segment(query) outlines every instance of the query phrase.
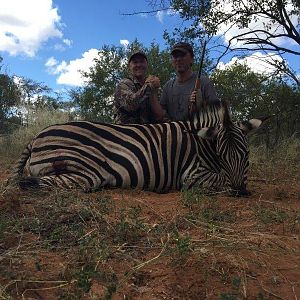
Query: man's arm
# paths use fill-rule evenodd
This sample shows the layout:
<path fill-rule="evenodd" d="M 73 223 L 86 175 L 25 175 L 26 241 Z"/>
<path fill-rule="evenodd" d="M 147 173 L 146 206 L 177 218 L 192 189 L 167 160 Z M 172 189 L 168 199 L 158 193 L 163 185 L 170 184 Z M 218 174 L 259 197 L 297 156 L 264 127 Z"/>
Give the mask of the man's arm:
<path fill-rule="evenodd" d="M 130 112 L 136 111 L 140 106 L 141 103 L 150 95 L 150 91 L 147 91 L 148 84 L 144 84 L 136 93 L 135 91 L 135 87 L 132 81 L 128 79 L 123 79 L 117 86 L 114 97 L 115 104 L 119 107 L 120 107 Z"/>
<path fill-rule="evenodd" d="M 162 107 L 159 101 L 159 97 L 160 81 L 158 77 L 151 75 L 149 75 L 144 83 L 148 84 L 151 91 L 150 96 L 150 101 L 152 116 L 155 121 L 163 121 L 164 117 L 166 113 L 164 109 Z"/>
<path fill-rule="evenodd" d="M 151 92 L 150 97 L 151 110 L 153 114 L 154 119 L 159 122 L 159 121 L 163 121 L 166 114 L 166 112 L 162 107 L 159 101 L 158 96 L 158 90 L 155 90 Z"/>

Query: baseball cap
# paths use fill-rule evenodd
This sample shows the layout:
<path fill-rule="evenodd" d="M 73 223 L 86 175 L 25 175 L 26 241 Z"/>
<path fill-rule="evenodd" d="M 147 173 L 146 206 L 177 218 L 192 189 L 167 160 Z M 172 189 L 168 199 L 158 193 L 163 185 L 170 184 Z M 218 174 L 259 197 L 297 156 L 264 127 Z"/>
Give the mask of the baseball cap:
<path fill-rule="evenodd" d="M 129 56 L 128 64 L 129 62 L 130 64 L 130 62 L 133 58 L 133 57 L 137 56 L 141 56 L 147 60 L 147 57 L 145 53 L 139 50 L 134 52 Z"/>
<path fill-rule="evenodd" d="M 173 46 L 171 52 L 171 56 L 175 51 L 179 51 L 185 53 L 190 53 L 193 58 L 194 56 L 194 54 L 192 46 L 188 43 L 184 42 L 180 42 L 178 43 L 177 43 Z"/>

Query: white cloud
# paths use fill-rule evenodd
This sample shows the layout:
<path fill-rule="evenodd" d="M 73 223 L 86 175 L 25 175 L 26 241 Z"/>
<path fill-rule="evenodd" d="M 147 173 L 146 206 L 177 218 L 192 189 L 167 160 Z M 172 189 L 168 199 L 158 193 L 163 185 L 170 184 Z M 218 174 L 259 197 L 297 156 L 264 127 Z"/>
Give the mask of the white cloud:
<path fill-rule="evenodd" d="M 13 82 L 18 86 L 20 86 L 22 84 L 23 80 L 23 78 L 15 75 L 13 77 Z"/>
<path fill-rule="evenodd" d="M 54 46 L 54 49 L 58 51 L 63 51 L 67 48 L 70 48 L 71 47 L 73 42 L 71 40 L 67 39 L 63 39 L 62 42 L 58 43 L 57 42 Z"/>
<path fill-rule="evenodd" d="M 160 23 L 163 23 L 164 13 L 163 11 L 159 11 L 156 13 L 156 17 Z"/>
<path fill-rule="evenodd" d="M 166 13 L 167 13 L 168 16 L 180 15 L 179 14 L 182 10 L 183 9 L 179 9 L 178 11 L 171 8 L 169 8 Z"/>
<path fill-rule="evenodd" d="M 177 14 L 179 14 L 179 12 L 174 10 L 175 9 L 169 9 L 165 11 L 158 11 L 155 15 L 157 19 L 160 23 L 163 23 L 164 21 L 164 17 L 167 16 L 173 16 Z"/>
<path fill-rule="evenodd" d="M 50 57 L 45 64 L 47 68 L 48 73 L 55 75 L 58 75 L 57 80 L 56 79 L 57 84 L 63 84 L 73 86 L 84 86 L 84 79 L 81 74 L 81 71 L 87 72 L 94 64 L 94 60 L 98 55 L 98 49 L 91 49 L 85 52 L 84 52 L 81 58 L 69 61 L 70 62 L 62 61 L 59 63 L 54 57 Z"/>
<path fill-rule="evenodd" d="M 246 64 L 251 70 L 257 73 L 264 74 L 270 74 L 276 70 L 276 68 L 269 63 L 274 63 L 274 61 L 282 62 L 282 58 L 278 55 L 275 55 L 270 53 L 266 54 L 263 54 L 259 52 L 256 52 L 249 56 L 241 59 L 241 58 L 234 57 L 227 63 L 220 62 L 217 66 L 217 68 L 223 70 L 231 66 L 236 63 L 242 64 Z"/>
<path fill-rule="evenodd" d="M 58 62 L 54 57 L 50 57 L 47 61 L 45 65 L 45 66 L 49 68 L 53 67 L 58 64 Z"/>
<path fill-rule="evenodd" d="M 120 44 L 124 46 L 126 48 L 127 48 L 130 42 L 128 40 L 124 39 L 122 39 L 121 41 L 120 39 Z"/>
<path fill-rule="evenodd" d="M 63 39 L 63 43 L 68 46 L 71 47 L 72 43 L 72 41 L 68 39 Z"/>
<path fill-rule="evenodd" d="M 138 15 L 143 18 L 148 18 L 148 14 L 146 13 L 139 13 Z"/>
<path fill-rule="evenodd" d="M 61 30 L 61 18 L 58 13 L 57 8 L 53 7 L 52 0 L 28 0 L 24 1 L 16 0 L 1 0 L 0 21 L 0 51 L 7 51 L 10 55 L 14 55 L 24 54 L 30 57 L 35 56 L 40 47 L 51 38 L 63 39 L 63 34 Z"/>

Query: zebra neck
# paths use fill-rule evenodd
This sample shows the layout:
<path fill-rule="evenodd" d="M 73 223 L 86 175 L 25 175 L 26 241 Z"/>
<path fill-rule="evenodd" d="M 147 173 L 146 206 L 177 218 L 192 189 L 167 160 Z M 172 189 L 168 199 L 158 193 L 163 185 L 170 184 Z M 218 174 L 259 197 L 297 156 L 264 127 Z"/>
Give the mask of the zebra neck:
<path fill-rule="evenodd" d="M 190 122 L 193 129 L 199 130 L 200 129 L 206 127 L 210 127 L 217 126 L 224 123 L 224 116 L 225 112 L 223 107 L 221 104 L 217 103 L 218 104 L 203 106 L 201 110 L 198 111 Z"/>
<path fill-rule="evenodd" d="M 193 187 L 201 187 L 211 189 L 221 188 L 225 187 L 227 182 L 225 174 L 222 172 L 212 172 L 209 168 L 199 167 L 195 173 L 191 175 L 187 182 L 188 182 L 187 188 L 189 189 Z"/>

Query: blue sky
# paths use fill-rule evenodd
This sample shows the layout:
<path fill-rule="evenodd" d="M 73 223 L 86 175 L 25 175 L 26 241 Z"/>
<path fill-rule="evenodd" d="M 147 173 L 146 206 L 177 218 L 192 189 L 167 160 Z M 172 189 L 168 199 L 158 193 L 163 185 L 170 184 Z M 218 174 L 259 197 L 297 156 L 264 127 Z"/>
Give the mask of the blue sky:
<path fill-rule="evenodd" d="M 55 90 L 78 85 L 79 81 L 78 76 L 74 74 L 77 67 L 86 67 L 100 48 L 105 44 L 120 46 L 127 41 L 131 42 L 136 38 L 146 46 L 155 41 L 160 44 L 162 48 L 166 47 L 162 34 L 165 29 L 170 30 L 181 22 L 179 18 L 171 17 L 166 14 L 162 15 L 153 15 L 123 16 L 122 14 L 137 11 L 149 10 L 146 2 L 141 0 L 112 0 L 108 1 L 90 0 L 69 1 L 65 0 L 0 0 L 0 7 L 4 8 L 0 14 L 0 30 L 2 24 L 8 24 L 6 32 L 0 32 L 0 37 L 7 36 L 7 32 L 12 32 L 9 38 L 14 41 L 0 42 L 0 55 L 4 58 L 3 62 L 9 74 L 15 74 L 27 77 L 39 82 L 43 82 Z M 20 27 L 24 27 L 24 32 L 19 33 Z M 37 13 L 41 18 L 36 18 Z M 22 3 L 27 3 L 23 7 Z"/>
<path fill-rule="evenodd" d="M 43 82 L 54 90 L 60 91 L 66 88 L 71 88 L 83 84 L 78 69 L 88 70 L 92 63 L 93 59 L 97 54 L 97 50 L 106 44 L 120 46 L 137 39 L 147 47 L 152 41 L 156 41 L 162 48 L 167 47 L 162 37 L 164 29 L 171 32 L 174 27 L 179 27 L 183 23 L 178 16 L 167 12 L 151 15 L 142 14 L 131 16 L 125 16 L 121 14 L 151 10 L 146 0 L 112 0 L 108 1 L 94 0 L 79 0 L 75 1 L 65 0 L 0 0 L 0 55 L 4 59 L 3 63 L 8 73 L 27 77 L 38 82 Z M 253 56 L 244 60 L 253 68 L 267 69 L 264 64 L 253 63 Z M 296 60 L 292 59 L 289 63 L 297 65 Z M 227 58 L 222 65 L 229 63 Z M 257 57 L 264 54 L 256 53 Z"/>

